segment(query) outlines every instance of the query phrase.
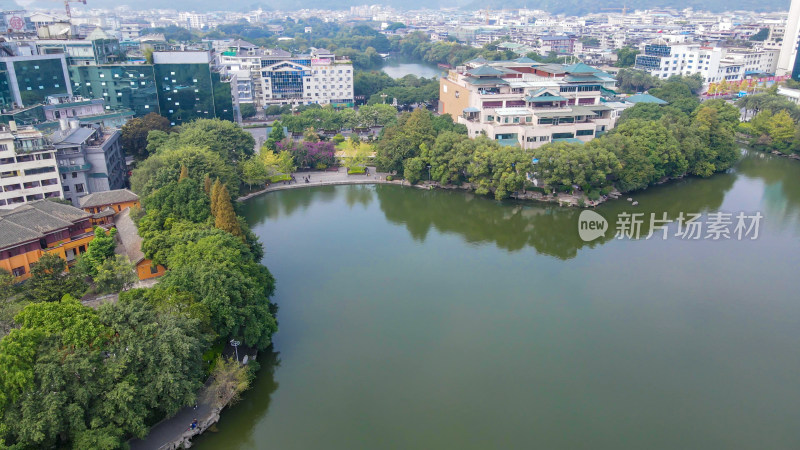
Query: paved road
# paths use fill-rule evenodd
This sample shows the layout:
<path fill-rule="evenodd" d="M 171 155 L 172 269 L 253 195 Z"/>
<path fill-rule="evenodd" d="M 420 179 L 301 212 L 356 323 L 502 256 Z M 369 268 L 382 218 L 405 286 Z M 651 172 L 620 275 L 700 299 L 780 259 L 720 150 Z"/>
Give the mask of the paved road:
<path fill-rule="evenodd" d="M 254 144 L 254 149 L 255 153 L 259 153 L 261 147 L 268 137 L 267 128 L 244 128 L 244 132 L 245 131 L 252 135 L 255 141 Z"/>
<path fill-rule="evenodd" d="M 131 450 L 155 450 L 166 444 L 179 439 L 188 429 L 195 418 L 202 423 L 206 417 L 210 416 L 212 411 L 210 405 L 200 401 L 196 409 L 192 407 L 186 407 L 182 409 L 174 416 L 155 425 L 144 439 L 133 439 L 129 442 Z M 201 398 L 202 393 L 197 396 Z"/>
<path fill-rule="evenodd" d="M 386 182 L 386 177 L 388 173 L 379 172 L 373 167 L 369 167 L 369 175 L 348 175 L 345 168 L 339 168 L 337 172 L 329 171 L 320 171 L 300 172 L 294 173 L 297 183 L 289 183 L 279 182 L 259 191 L 247 195 L 236 199 L 241 201 L 259 194 L 272 191 L 279 190 L 326 185 L 345 184 L 362 184 L 393 183 L 400 184 L 401 181 Z M 303 179 L 310 176 L 310 182 L 306 183 Z"/>

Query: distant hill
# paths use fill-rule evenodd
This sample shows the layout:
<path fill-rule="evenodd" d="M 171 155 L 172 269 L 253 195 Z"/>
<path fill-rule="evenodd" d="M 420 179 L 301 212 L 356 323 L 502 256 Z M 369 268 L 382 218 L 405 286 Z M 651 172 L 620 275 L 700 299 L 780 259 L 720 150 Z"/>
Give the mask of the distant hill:
<path fill-rule="evenodd" d="M 624 3 L 629 10 L 668 7 L 679 9 L 691 7 L 697 10 L 717 12 L 736 10 L 767 11 L 788 11 L 791 0 L 616 0 L 384 0 L 382 4 L 400 9 L 410 9 L 461 6 L 465 9 L 503 8 L 508 9 L 522 8 L 541 9 L 560 14 L 577 15 L 601 11 L 605 8 L 621 8 Z M 161 0 L 88 0 L 88 6 L 112 8 L 117 6 L 126 5 L 136 9 L 155 9 L 167 7 L 187 11 L 208 11 L 226 9 L 233 11 L 247 11 L 259 8 L 269 9 L 292 10 L 306 8 L 335 9 L 348 9 L 349 7 L 373 3 L 365 0 L 246 0 L 230 2 L 221 2 L 217 0 L 172 0 L 168 2 Z M 45 8 L 58 8 L 57 4 L 51 0 L 19 0 L 19 3 Z M 16 3 L 12 0 L 0 0 L 5 9 Z"/>
<path fill-rule="evenodd" d="M 483 9 L 488 7 L 492 9 L 506 9 L 523 8 L 542 9 L 557 14 L 576 15 L 621 9 L 624 4 L 629 11 L 648 9 L 665 8 L 683 9 L 688 8 L 703 11 L 719 12 L 740 10 L 761 12 L 778 11 L 788 11 L 790 4 L 790 0 L 651 0 L 527 0 L 472 0 L 463 7 L 467 9 Z"/>

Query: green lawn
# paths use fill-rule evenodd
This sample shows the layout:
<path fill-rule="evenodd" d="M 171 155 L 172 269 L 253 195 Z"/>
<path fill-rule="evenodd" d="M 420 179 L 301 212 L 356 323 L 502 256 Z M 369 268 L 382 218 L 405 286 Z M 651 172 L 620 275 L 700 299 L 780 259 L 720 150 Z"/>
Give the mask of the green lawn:
<path fill-rule="evenodd" d="M 335 146 L 335 150 L 338 152 L 345 152 L 346 157 L 352 156 L 356 152 L 347 140 Z M 365 148 L 368 153 L 371 153 L 375 151 L 372 144 L 363 142 L 359 145 L 359 149 Z"/>
<path fill-rule="evenodd" d="M 365 172 L 365 167 L 364 167 L 358 166 L 360 167 L 353 167 L 349 169 L 348 170 L 348 175 L 351 174 L 364 174 Z"/>
<path fill-rule="evenodd" d="M 278 174 L 280 175 L 275 175 L 271 177 L 270 177 L 269 181 L 270 183 L 274 183 L 282 181 L 287 181 L 291 180 L 291 179 L 290 175 L 284 174 Z"/>

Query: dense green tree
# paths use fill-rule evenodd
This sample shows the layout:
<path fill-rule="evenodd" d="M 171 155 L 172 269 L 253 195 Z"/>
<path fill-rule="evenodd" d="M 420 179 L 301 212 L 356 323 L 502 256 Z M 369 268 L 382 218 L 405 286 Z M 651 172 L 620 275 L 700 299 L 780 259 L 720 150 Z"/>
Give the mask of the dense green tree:
<path fill-rule="evenodd" d="M 186 235 L 171 249 L 167 263 L 170 270 L 163 276 L 160 282 L 166 288 L 173 287 L 181 291 L 190 293 L 209 309 L 214 330 L 221 336 L 229 338 L 240 338 L 246 345 L 264 349 L 271 343 L 271 335 L 277 330 L 277 324 L 272 314 L 269 299 L 274 289 L 274 279 L 266 268 L 254 260 L 251 251 L 241 240 L 226 232 L 218 230 L 203 235 L 195 240 L 188 240 Z"/>
<path fill-rule="evenodd" d="M 87 245 L 87 250 L 80 258 L 81 262 L 81 266 L 90 276 L 95 277 L 99 268 L 105 261 L 113 256 L 116 245 L 114 237 L 117 231 L 116 227 L 107 232 L 99 226 L 94 228 L 94 237 L 91 242 Z"/>
<path fill-rule="evenodd" d="M 10 298 L 14 292 L 14 277 L 11 272 L 3 268 L 0 268 L 0 300 L 4 300 Z"/>
<path fill-rule="evenodd" d="M 358 121 L 360 126 L 368 127 L 373 126 L 386 126 L 392 123 L 396 120 L 398 112 L 396 108 L 391 105 L 377 104 L 360 107 L 358 111 Z"/>
<path fill-rule="evenodd" d="M 269 149 L 275 151 L 276 149 L 276 144 L 281 141 L 286 137 L 283 130 L 283 126 L 280 121 L 273 122 L 271 131 L 264 145 Z"/>
<path fill-rule="evenodd" d="M 169 120 L 166 118 L 155 113 L 150 113 L 140 118 L 133 118 L 127 121 L 121 129 L 121 143 L 124 151 L 127 155 L 132 156 L 138 160 L 144 160 L 150 153 L 147 146 L 148 142 L 148 135 L 151 131 L 156 130 L 167 132 L 171 129 Z"/>
<path fill-rule="evenodd" d="M 650 121 L 659 120 L 667 111 L 664 106 L 652 103 L 640 103 L 624 110 L 620 116 L 619 123 L 620 123 L 633 119 L 638 119 Z"/>
<path fill-rule="evenodd" d="M 156 304 L 121 297 L 117 303 L 102 305 L 98 310 L 98 315 L 103 324 L 113 331 L 115 337 L 107 350 L 115 355 L 108 370 L 116 377 L 110 382 L 114 390 L 104 397 L 124 399 L 123 390 L 127 389 L 124 383 L 131 382 L 136 397 L 135 402 L 151 410 L 158 410 L 169 416 L 177 412 L 181 407 L 191 405 L 196 401 L 196 392 L 202 384 L 204 375 L 202 356 L 203 349 L 208 345 L 209 336 L 205 334 L 200 320 L 187 312 L 175 310 L 159 310 Z M 109 410 L 110 421 L 116 420 L 114 410 Z M 120 403 L 115 408 L 126 407 Z M 117 392 L 122 397 L 114 397 Z"/>
<path fill-rule="evenodd" d="M 212 179 L 220 178 L 232 193 L 238 192 L 239 181 L 233 167 L 227 163 L 216 153 L 206 148 L 186 146 L 187 147 L 167 148 L 162 150 L 137 165 L 131 176 L 131 189 L 143 198 L 173 181 L 178 179 L 182 164 L 187 167 L 190 178 L 198 180 L 203 178 L 207 173 Z"/>
<path fill-rule="evenodd" d="M 210 200 L 198 182 L 190 178 L 180 182 L 172 182 L 155 191 L 143 200 L 143 205 L 147 212 L 146 216 L 139 221 L 139 231 L 153 229 L 163 230 L 166 220 L 187 220 L 198 223 L 203 222 L 208 219 L 210 211 Z"/>
<path fill-rule="evenodd" d="M 405 24 L 401 22 L 393 22 L 387 26 L 386 30 L 388 31 L 392 31 L 403 28 L 407 28 Z"/>
<path fill-rule="evenodd" d="M 412 184 L 416 184 L 420 181 L 427 175 L 426 172 L 427 166 L 424 159 L 420 157 L 413 157 L 404 160 L 403 165 L 404 169 L 403 174 L 404 178 Z M 422 145 L 426 147 L 423 143 Z"/>
<path fill-rule="evenodd" d="M 354 95 L 363 97 L 369 99 L 369 98 L 387 88 L 395 86 L 396 82 L 388 75 L 383 71 L 356 71 L 353 80 Z"/>
<path fill-rule="evenodd" d="M 169 143 L 173 142 L 174 137 L 175 133 L 170 133 L 165 131 L 157 130 L 152 130 L 147 136 L 147 145 L 146 147 L 148 155 L 152 155 L 159 151 L 163 147 L 165 147 Z"/>
<path fill-rule="evenodd" d="M 475 143 L 464 135 L 453 131 L 442 131 L 437 137 L 433 146 L 421 145 L 421 156 L 431 167 L 431 174 L 432 178 L 442 184 L 460 184 L 466 181 L 468 166 L 475 148 Z"/>
<path fill-rule="evenodd" d="M 31 278 L 25 283 L 24 295 L 27 300 L 33 302 L 56 302 L 67 294 L 79 297 L 83 295 L 87 287 L 80 277 L 73 273 L 65 273 L 67 265 L 65 260 L 52 253 L 44 253 L 39 260 L 31 266 Z"/>
<path fill-rule="evenodd" d="M 93 279 L 99 293 L 118 293 L 134 284 L 138 279 L 135 270 L 135 266 L 130 262 L 126 256 L 120 255 L 116 255 L 107 259 L 100 264 Z"/>
<path fill-rule="evenodd" d="M 538 164 L 533 169 L 544 183 L 551 188 L 560 191 L 572 190 L 572 185 L 577 185 L 587 193 L 593 190 L 597 190 L 609 184 L 610 176 L 620 169 L 620 165 L 615 154 L 599 145 L 559 142 L 546 145 L 533 151 L 533 156 L 539 160 Z"/>
<path fill-rule="evenodd" d="M 724 103 L 717 107 L 712 102 L 707 102 L 696 111 L 694 120 L 689 128 L 690 137 L 697 137 L 699 143 L 687 137 L 681 140 L 681 147 L 687 156 L 688 170 L 690 174 L 707 177 L 716 172 L 725 170 L 732 166 L 738 158 L 738 147 L 734 139 L 734 124 L 730 122 L 730 118 L 725 118 L 726 112 L 730 115 L 729 108 L 733 108 L 738 119 L 738 110 Z"/>
<path fill-rule="evenodd" d="M 267 166 L 262 158 L 257 156 L 254 156 L 242 162 L 240 170 L 242 174 L 242 181 L 247 184 L 250 189 L 253 185 L 262 185 L 267 181 L 268 181 L 271 174 Z"/>
<path fill-rule="evenodd" d="M 13 326 L 13 318 L 28 302 L 18 297 L 18 286 L 15 284 L 13 275 L 7 270 L 0 268 L 0 339 L 10 331 Z"/>
<path fill-rule="evenodd" d="M 20 327 L 0 341 L 0 415 L 0 436 L 8 444 L 23 448 L 52 446 L 86 448 L 119 448 L 128 435 L 145 436 L 153 412 L 170 415 L 183 406 L 193 404 L 203 376 L 202 349 L 208 342 L 197 319 L 175 311 L 159 311 L 150 303 L 135 299 L 131 301 L 123 297 L 116 303 L 103 304 L 96 312 L 68 296 L 59 302 L 28 305 L 17 317 Z"/>
<path fill-rule="evenodd" d="M 614 65 L 617 67 L 632 67 L 635 63 L 635 56 L 640 53 L 638 50 L 627 46 L 616 50 L 617 60 Z"/>
<path fill-rule="evenodd" d="M 241 103 L 240 106 L 240 112 L 243 119 L 245 119 L 250 118 L 255 116 L 257 111 L 256 110 L 255 106 L 251 103 Z"/>
<path fill-rule="evenodd" d="M 648 157 L 644 148 L 634 146 L 632 141 L 627 135 L 615 133 L 603 138 L 601 142 L 594 145 L 599 145 L 603 148 L 614 153 L 617 157 L 621 165 L 621 169 L 615 174 L 615 185 L 623 192 L 645 188 L 658 179 L 657 173 L 654 160 Z"/>
<path fill-rule="evenodd" d="M 368 105 L 388 103 L 393 104 L 396 99 L 398 105 L 408 105 L 424 103 L 431 104 L 438 102 L 439 96 L 439 81 L 435 78 L 419 78 L 414 75 L 408 75 L 394 81 L 393 85 L 385 87 L 371 94 L 368 98 Z M 386 94 L 386 99 L 381 96 Z"/>
<path fill-rule="evenodd" d="M 429 146 L 433 144 L 436 134 L 430 112 L 418 108 L 412 114 L 404 114 L 396 125 L 385 129 L 383 137 L 377 144 L 376 162 L 380 170 L 402 172 L 404 160 L 417 156 L 420 152 L 420 146 L 424 144 Z"/>
<path fill-rule="evenodd" d="M 670 103 L 680 99 L 690 98 L 694 98 L 694 97 L 689 86 L 684 83 L 676 81 L 668 81 L 655 88 L 649 90 L 650 94 Z"/>
<path fill-rule="evenodd" d="M 483 195 L 493 193 L 495 198 L 499 200 L 509 197 L 513 192 L 522 190 L 528 173 L 531 171 L 531 155 L 518 147 L 499 148 L 499 144 L 481 135 L 475 141 L 475 150 L 468 169 L 470 174 L 469 181 L 476 186 L 475 193 Z"/>
<path fill-rule="evenodd" d="M 630 69 L 621 69 L 616 76 L 618 87 L 624 92 L 631 93 L 642 92 L 657 86 L 660 84 L 660 80 L 646 72 L 640 70 Z"/>
<path fill-rule="evenodd" d="M 451 131 L 466 136 L 468 131 L 466 125 L 455 122 L 450 114 L 443 114 L 441 115 L 437 115 L 432 118 L 432 125 L 437 136 L 442 133 Z"/>
<path fill-rule="evenodd" d="M 236 163 L 254 154 L 255 141 L 251 135 L 233 122 L 216 119 L 199 119 L 182 126 L 177 136 L 174 147 L 191 146 L 209 149 L 220 156 L 223 160 L 232 163 Z"/>
<path fill-rule="evenodd" d="M 615 129 L 616 133 L 624 136 L 629 139 L 629 149 L 628 154 L 616 153 L 623 165 L 623 171 L 631 166 L 626 166 L 629 155 L 634 160 L 638 160 L 640 155 L 646 158 L 652 166 L 652 172 L 648 171 L 647 176 L 641 177 L 648 180 L 647 184 L 653 183 L 664 177 L 672 177 L 684 174 L 688 166 L 686 159 L 680 150 L 680 146 L 677 140 L 662 123 L 653 121 L 649 122 L 637 119 L 626 121 Z"/>

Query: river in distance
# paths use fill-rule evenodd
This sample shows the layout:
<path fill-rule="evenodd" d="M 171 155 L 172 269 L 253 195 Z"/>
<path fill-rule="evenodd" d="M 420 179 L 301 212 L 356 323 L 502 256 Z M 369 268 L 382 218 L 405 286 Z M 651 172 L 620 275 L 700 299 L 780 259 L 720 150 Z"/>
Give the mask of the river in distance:
<path fill-rule="evenodd" d="M 424 63 L 417 60 L 412 60 L 393 56 L 387 59 L 381 69 L 391 77 L 397 79 L 407 75 L 412 74 L 418 77 L 431 78 L 437 78 L 446 73 L 446 70 L 440 68 L 433 64 Z"/>
<path fill-rule="evenodd" d="M 800 449 L 800 276 L 800 162 L 751 152 L 732 171 L 705 179 L 688 178 L 633 194 L 638 207 L 620 198 L 594 210 L 608 220 L 611 232 L 587 244 L 578 235 L 578 210 L 534 203 L 499 202 L 460 191 L 429 191 L 391 185 L 318 187 L 270 193 L 247 201 L 242 211 L 267 250 L 264 262 L 276 276 L 279 330 L 274 339 L 274 352 L 260 354 L 261 372 L 241 402 L 224 411 L 216 431 L 197 438 L 197 449 L 270 449 Z M 676 222 L 670 223 L 666 240 L 659 229 L 648 240 L 649 222 L 643 225 L 640 239 L 615 239 L 613 229 L 620 213 L 669 214 L 707 213 L 761 214 L 757 239 L 744 238 L 680 239 Z"/>

